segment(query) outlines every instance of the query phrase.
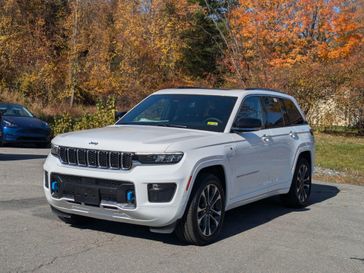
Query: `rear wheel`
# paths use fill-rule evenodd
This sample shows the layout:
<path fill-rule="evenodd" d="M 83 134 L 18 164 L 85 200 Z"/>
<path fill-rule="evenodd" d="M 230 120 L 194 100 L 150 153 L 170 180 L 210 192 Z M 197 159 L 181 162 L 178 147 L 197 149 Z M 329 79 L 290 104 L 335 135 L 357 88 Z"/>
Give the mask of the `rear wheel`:
<path fill-rule="evenodd" d="M 198 186 L 191 194 L 191 198 L 186 210 L 185 215 L 178 224 L 176 228 L 176 235 L 182 240 L 195 245 L 205 245 L 211 243 L 216 240 L 221 230 L 225 213 L 225 194 L 219 178 L 212 174 L 203 174 L 196 182 Z"/>
<path fill-rule="evenodd" d="M 311 191 L 312 182 L 311 181 L 311 165 L 306 158 L 301 157 L 298 161 L 296 167 L 294 175 L 292 181 L 291 185 L 290 190 L 287 194 L 281 196 L 284 203 L 289 206 L 294 207 L 305 207 L 308 203 Z"/>

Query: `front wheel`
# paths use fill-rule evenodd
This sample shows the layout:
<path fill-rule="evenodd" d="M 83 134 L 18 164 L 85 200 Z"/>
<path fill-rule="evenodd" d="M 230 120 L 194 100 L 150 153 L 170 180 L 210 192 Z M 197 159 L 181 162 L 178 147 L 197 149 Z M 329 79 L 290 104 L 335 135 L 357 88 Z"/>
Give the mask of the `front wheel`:
<path fill-rule="evenodd" d="M 225 213 L 225 194 L 219 178 L 212 174 L 203 174 L 196 182 L 198 186 L 192 191 L 190 200 L 185 215 L 178 224 L 176 228 L 176 235 L 182 240 L 195 245 L 205 245 L 211 243 L 216 240 L 221 230 Z"/>
<path fill-rule="evenodd" d="M 302 157 L 298 160 L 295 171 L 292 181 L 291 185 L 290 190 L 287 194 L 281 196 L 284 203 L 291 207 L 295 207 L 300 208 L 305 207 L 308 203 L 311 191 L 312 182 L 311 181 L 311 165 L 307 159 Z"/>

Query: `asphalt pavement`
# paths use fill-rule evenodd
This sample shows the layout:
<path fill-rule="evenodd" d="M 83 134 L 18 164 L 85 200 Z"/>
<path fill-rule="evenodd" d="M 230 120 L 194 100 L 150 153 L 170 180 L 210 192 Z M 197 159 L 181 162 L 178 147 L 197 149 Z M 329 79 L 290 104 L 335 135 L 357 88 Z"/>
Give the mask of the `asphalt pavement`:
<path fill-rule="evenodd" d="M 286 208 L 281 205 L 278 198 L 270 198 L 227 212 L 225 223 L 221 239 L 212 245 L 201 247 L 181 244 L 173 235 L 152 234 L 146 227 L 96 220 L 84 227 L 69 226 L 60 221 L 52 214 L 43 194 L 42 185 L 42 165 L 49 151 L 44 149 L 0 147 L 0 272 L 129 272 L 286 272 L 325 272 L 329 273 L 342 272 L 364 272 L 364 187 L 351 185 L 332 184 L 315 181 L 312 189 L 311 204 L 305 209 L 295 210 Z"/>

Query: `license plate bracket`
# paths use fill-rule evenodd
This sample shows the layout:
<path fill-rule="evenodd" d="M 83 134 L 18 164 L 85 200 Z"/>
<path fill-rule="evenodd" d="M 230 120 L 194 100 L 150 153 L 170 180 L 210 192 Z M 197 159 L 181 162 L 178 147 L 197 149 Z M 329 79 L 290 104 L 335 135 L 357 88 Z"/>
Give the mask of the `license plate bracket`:
<path fill-rule="evenodd" d="M 100 197 L 99 190 L 98 188 L 88 187 L 77 186 L 75 189 L 74 194 L 74 198 L 75 202 L 83 203 L 88 205 L 92 205 L 99 206 L 100 202 Z"/>

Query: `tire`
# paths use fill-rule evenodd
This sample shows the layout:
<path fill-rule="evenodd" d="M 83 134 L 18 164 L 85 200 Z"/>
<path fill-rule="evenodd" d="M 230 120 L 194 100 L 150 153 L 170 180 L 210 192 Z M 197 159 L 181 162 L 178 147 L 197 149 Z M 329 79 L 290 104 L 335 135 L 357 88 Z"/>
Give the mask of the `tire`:
<path fill-rule="evenodd" d="M 288 193 L 281 196 L 281 198 L 285 205 L 296 208 L 301 208 L 307 206 L 309 199 L 311 191 L 312 184 L 311 169 L 311 165 L 307 159 L 301 156 L 297 162 L 290 189 Z"/>
<path fill-rule="evenodd" d="M 216 176 L 212 174 L 202 174 L 196 182 L 196 186 L 193 190 L 184 216 L 177 225 L 175 232 L 179 239 L 188 243 L 198 245 L 205 245 L 214 242 L 218 237 L 221 231 L 225 213 L 225 194 L 220 179 Z"/>

